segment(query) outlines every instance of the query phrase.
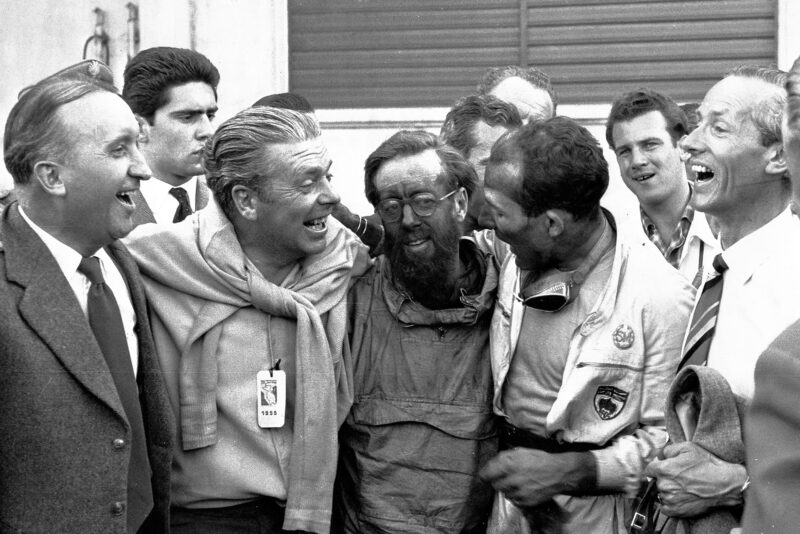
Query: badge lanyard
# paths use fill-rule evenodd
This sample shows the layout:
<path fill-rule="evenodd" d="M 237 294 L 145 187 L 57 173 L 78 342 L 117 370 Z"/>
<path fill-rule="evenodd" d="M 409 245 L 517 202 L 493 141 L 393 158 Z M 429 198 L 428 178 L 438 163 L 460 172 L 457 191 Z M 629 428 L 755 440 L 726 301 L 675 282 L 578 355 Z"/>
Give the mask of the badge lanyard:
<path fill-rule="evenodd" d="M 272 345 L 270 322 L 271 317 L 267 316 L 266 323 L 268 343 L 267 344 L 271 367 L 267 370 L 262 370 L 257 373 L 256 382 L 257 408 L 258 425 L 262 428 L 279 428 L 284 425 L 286 409 L 286 378 L 285 371 L 279 369 L 281 359 L 274 360 L 274 353 Z"/>

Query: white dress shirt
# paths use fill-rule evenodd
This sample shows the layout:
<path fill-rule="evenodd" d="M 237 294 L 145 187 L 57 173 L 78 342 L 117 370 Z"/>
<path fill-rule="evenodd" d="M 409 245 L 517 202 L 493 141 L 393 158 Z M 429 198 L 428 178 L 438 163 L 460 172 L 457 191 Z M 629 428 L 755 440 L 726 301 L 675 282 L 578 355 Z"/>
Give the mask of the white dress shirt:
<path fill-rule="evenodd" d="M 22 217 L 43 242 L 55 259 L 73 291 L 84 314 L 88 318 L 88 294 L 91 283 L 88 278 L 77 270 L 82 258 L 81 254 L 57 239 L 33 222 L 20 206 L 19 210 Z M 111 290 L 119 307 L 132 364 L 134 376 L 138 369 L 138 339 L 134 329 L 136 322 L 136 317 L 132 302 L 125 280 L 114 262 L 103 248 L 93 254 L 99 259 L 105 283 Z"/>
<path fill-rule="evenodd" d="M 679 265 L 679 270 L 690 282 L 694 282 L 700 267 L 702 270 L 702 276 L 706 277 L 714 270 L 712 264 L 713 259 L 721 250 L 718 240 L 714 236 L 704 213 L 695 211 L 686 238 L 685 242 L 680 254 Z M 702 260 L 700 256 L 702 250 Z M 702 279 L 698 278 L 698 282 Z"/>
<path fill-rule="evenodd" d="M 174 187 L 179 187 L 186 191 L 192 212 L 196 211 L 196 198 L 198 183 L 198 178 L 196 175 L 180 186 L 173 186 L 154 177 L 148 180 L 144 180 L 140 182 L 140 190 L 152 212 L 157 223 L 159 224 L 172 223 L 179 204 L 176 198 L 168 192 Z"/>
<path fill-rule="evenodd" d="M 734 393 L 748 400 L 752 399 L 754 387 L 754 371 L 757 360 L 766 347 L 787 327 L 800 318 L 800 220 L 787 209 L 767 224 L 736 242 L 721 254 L 729 267 L 724 276 L 723 289 L 715 331 L 709 351 L 708 366 L 717 370 L 728 380 Z"/>

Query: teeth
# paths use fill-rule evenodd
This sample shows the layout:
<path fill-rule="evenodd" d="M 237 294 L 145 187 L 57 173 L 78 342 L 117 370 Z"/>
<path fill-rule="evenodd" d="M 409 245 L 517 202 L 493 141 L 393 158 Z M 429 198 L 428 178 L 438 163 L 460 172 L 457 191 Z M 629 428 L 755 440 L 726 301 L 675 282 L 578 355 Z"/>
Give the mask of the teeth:
<path fill-rule="evenodd" d="M 124 203 L 130 205 L 134 204 L 133 203 L 130 197 L 130 193 L 128 192 L 124 192 L 122 193 L 118 193 L 116 196 Z"/>
<path fill-rule="evenodd" d="M 304 223 L 305 226 L 313 230 L 318 231 L 322 231 L 326 229 L 326 216 L 321 218 L 315 219 Z"/>
<path fill-rule="evenodd" d="M 691 167 L 692 172 L 695 174 L 696 179 L 700 181 L 713 179 L 714 175 L 713 170 L 703 165 L 699 164 L 692 164 Z"/>

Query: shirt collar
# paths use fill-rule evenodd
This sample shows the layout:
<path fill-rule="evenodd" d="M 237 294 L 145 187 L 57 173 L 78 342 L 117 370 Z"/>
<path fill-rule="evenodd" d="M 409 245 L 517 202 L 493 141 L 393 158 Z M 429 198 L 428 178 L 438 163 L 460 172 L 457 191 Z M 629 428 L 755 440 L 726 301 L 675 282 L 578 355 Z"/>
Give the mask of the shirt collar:
<path fill-rule="evenodd" d="M 164 201 L 168 199 L 174 199 L 169 192 L 173 187 L 183 188 L 186 191 L 192 211 L 196 211 L 195 206 L 198 176 L 194 176 L 179 186 L 173 186 L 155 177 L 140 182 L 140 186 L 141 192 L 151 207 L 159 205 Z"/>
<path fill-rule="evenodd" d="M 32 221 L 27 215 L 21 205 L 18 210 L 25 221 L 43 242 L 50 252 L 56 261 L 61 271 L 68 280 L 75 275 L 83 256 L 73 248 L 62 242 Z M 108 265 L 110 258 L 104 249 L 101 248 L 92 255 L 98 257 L 102 265 Z"/>
<path fill-rule="evenodd" d="M 20 205 L 19 212 L 23 218 L 37 235 L 44 243 L 55 259 L 61 270 L 68 279 L 76 272 L 82 258 L 82 255 L 72 248 L 59 240 L 40 227 L 29 218 Z"/>
<path fill-rule="evenodd" d="M 798 239 L 794 236 L 800 235 L 800 220 L 792 214 L 791 209 L 787 208 L 777 216 L 761 227 L 741 239 L 723 251 L 722 255 L 729 268 L 730 275 L 745 280 L 751 276 L 759 266 L 769 261 L 773 261 L 771 257 L 778 250 L 783 250 Z"/>

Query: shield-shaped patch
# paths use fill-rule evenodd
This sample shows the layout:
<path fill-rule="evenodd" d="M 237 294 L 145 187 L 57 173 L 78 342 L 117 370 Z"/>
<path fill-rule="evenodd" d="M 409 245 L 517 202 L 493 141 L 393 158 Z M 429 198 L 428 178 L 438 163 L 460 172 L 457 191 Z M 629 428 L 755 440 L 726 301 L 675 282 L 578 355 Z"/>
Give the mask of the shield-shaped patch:
<path fill-rule="evenodd" d="M 601 419 L 606 420 L 612 419 L 619 415 L 625 405 L 629 394 L 625 391 L 613 386 L 604 385 L 598 387 L 594 397 L 594 407 Z"/>

